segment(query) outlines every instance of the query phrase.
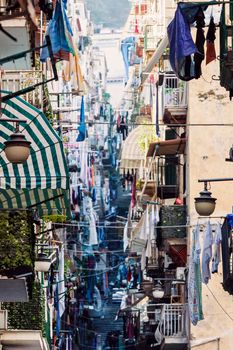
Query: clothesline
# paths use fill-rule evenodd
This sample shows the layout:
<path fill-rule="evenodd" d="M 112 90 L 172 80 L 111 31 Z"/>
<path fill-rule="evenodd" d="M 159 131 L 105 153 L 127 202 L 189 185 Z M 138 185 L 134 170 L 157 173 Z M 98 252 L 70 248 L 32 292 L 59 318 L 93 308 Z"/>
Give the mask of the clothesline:
<path fill-rule="evenodd" d="M 170 228 L 189 228 L 194 226 L 196 225 L 171 225 L 169 226 L 154 226 L 154 228 L 159 228 L 163 229 Z M 61 226 L 61 225 L 65 227 L 67 226 L 82 227 L 87 227 L 91 226 L 90 224 L 86 223 L 75 224 L 57 223 L 53 223 L 53 225 L 57 225 Z M 120 226 L 114 225 L 97 225 L 99 224 L 95 225 L 98 228 L 116 228 L 120 229 L 120 228 L 124 229 L 125 227 L 125 225 Z M 135 226 L 128 226 L 128 229 L 134 229 L 137 227 Z"/>
<path fill-rule="evenodd" d="M 189 224 L 185 225 L 178 225 L 160 226 L 154 226 L 154 228 L 166 229 L 169 228 L 191 228 L 196 226 L 196 224 Z M 63 223 L 65 224 L 59 223 L 53 223 L 53 225 L 63 226 L 61 228 L 68 226 L 79 227 L 90 227 L 91 225 L 87 223 L 73 224 L 69 224 Z M 98 225 L 98 224 L 94 226 L 97 228 L 107 228 L 124 229 L 125 227 L 124 225 L 120 226 L 114 225 Z M 135 229 L 138 227 L 136 226 L 128 226 L 128 229 Z M 225 219 L 225 217 L 215 217 L 216 218 L 214 219 L 219 218 Z M 205 223 L 198 223 L 201 225 L 205 225 L 207 222 Z M 207 220 L 209 220 L 208 217 Z M 217 223 L 218 222 L 214 223 L 217 224 Z"/>
<path fill-rule="evenodd" d="M 212 219 L 224 219 L 227 217 L 225 216 L 211 216 L 205 217 L 199 216 L 198 219 L 209 219 L 207 220 Z"/>

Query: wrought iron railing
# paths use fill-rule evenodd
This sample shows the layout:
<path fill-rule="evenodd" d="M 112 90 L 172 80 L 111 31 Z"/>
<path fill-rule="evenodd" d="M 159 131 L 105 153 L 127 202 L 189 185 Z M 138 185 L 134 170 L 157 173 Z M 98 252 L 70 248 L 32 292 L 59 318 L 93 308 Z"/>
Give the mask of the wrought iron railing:
<path fill-rule="evenodd" d="M 184 337 L 187 335 L 186 330 L 186 313 L 187 315 L 186 309 L 187 309 L 185 304 L 165 304 L 163 308 L 163 317 L 160 324 L 160 329 L 165 337 Z"/>
<path fill-rule="evenodd" d="M 9 19 L 11 15 L 14 15 L 14 18 L 17 14 L 19 16 L 21 15 L 22 17 L 23 13 L 22 9 L 17 1 L 7 0 L 0 0 L 0 17 L 5 16 L 7 15 Z"/>
<path fill-rule="evenodd" d="M 151 181 L 155 182 L 157 179 L 157 175 L 154 169 L 151 170 L 147 168 L 143 168 L 141 167 L 139 171 L 140 175 L 140 180 L 144 182 L 146 181 L 151 182 Z"/>
<path fill-rule="evenodd" d="M 187 304 L 164 304 L 162 307 L 161 315 L 159 323 L 155 333 L 155 337 L 158 343 L 161 343 L 164 339 L 171 338 L 188 338 L 187 327 Z"/>
<path fill-rule="evenodd" d="M 43 80 L 41 71 L 29 70 L 25 70 L 21 71 L 17 70 L 4 70 L 2 76 L 1 89 L 6 91 L 15 92 L 41 82 Z M 38 86 L 32 91 L 20 96 L 29 103 L 38 108 L 41 109 L 43 108 L 43 90 L 42 86 Z"/>
<path fill-rule="evenodd" d="M 188 102 L 187 83 L 178 79 L 175 75 L 165 75 L 163 85 L 163 111 L 167 108 L 177 108 L 181 107 L 186 108 L 188 104 Z"/>

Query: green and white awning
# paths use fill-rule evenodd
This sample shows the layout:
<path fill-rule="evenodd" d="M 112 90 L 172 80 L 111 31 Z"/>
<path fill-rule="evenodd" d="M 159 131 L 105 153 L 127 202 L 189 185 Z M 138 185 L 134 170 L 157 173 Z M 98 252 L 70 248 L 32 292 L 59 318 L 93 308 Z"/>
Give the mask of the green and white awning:
<path fill-rule="evenodd" d="M 15 130 L 13 124 L 6 121 L 0 122 L 0 208 L 35 208 L 38 202 L 38 210 L 41 215 L 54 214 L 67 214 L 70 212 L 69 197 L 69 174 L 66 163 L 62 141 L 45 116 L 42 112 L 19 97 L 15 97 L 2 104 L 2 117 L 4 118 L 25 120 L 28 123 L 20 123 L 20 130 L 31 143 L 31 150 L 30 155 L 26 163 L 22 164 L 13 164 L 8 161 L 3 150 L 5 142 Z M 8 92 L 2 92 L 2 96 L 8 94 Z"/>

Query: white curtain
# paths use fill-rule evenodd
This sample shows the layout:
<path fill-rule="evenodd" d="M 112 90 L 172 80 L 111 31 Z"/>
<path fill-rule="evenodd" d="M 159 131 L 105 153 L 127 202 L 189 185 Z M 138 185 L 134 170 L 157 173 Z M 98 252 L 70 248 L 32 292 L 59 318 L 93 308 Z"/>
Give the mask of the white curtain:
<path fill-rule="evenodd" d="M 125 252 L 127 248 L 129 243 L 128 238 L 128 221 L 127 221 L 124 228 L 123 239 L 123 248 L 124 252 Z"/>
<path fill-rule="evenodd" d="M 98 240 L 96 226 L 96 222 L 94 212 L 92 208 L 91 207 L 89 218 L 90 219 L 89 226 L 89 245 L 96 245 L 98 244 Z"/>
<path fill-rule="evenodd" d="M 65 290 L 64 271 L 64 246 L 62 245 L 60 250 L 59 252 L 59 256 L 58 281 L 59 282 L 58 285 L 59 303 L 59 307 L 60 317 L 62 316 L 65 310 Z"/>

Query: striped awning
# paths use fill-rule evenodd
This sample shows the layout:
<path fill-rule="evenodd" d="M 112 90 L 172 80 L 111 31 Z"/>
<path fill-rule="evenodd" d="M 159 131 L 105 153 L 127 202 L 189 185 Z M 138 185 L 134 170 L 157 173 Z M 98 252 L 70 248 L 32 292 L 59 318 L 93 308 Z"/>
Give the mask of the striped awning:
<path fill-rule="evenodd" d="M 143 151 L 140 147 L 140 140 L 143 136 L 145 139 L 148 126 L 149 125 L 140 125 L 130 132 L 128 136 L 124 142 L 123 141 L 122 147 L 120 165 L 120 169 L 125 169 L 126 171 L 129 169 L 137 169 L 141 167 L 145 158 L 145 151 Z"/>
<path fill-rule="evenodd" d="M 69 215 L 69 176 L 64 153 L 62 141 L 45 116 L 42 112 L 19 97 L 8 100 L 5 104 L 2 104 L 2 117 L 12 119 L 23 119 L 27 123 L 20 123 L 20 130 L 31 143 L 31 148 L 30 155 L 26 163 L 22 164 L 13 164 L 8 161 L 3 150 L 5 142 L 15 130 L 13 124 L 6 121 L 0 122 L 0 208 L 28 208 L 37 209 L 41 215 L 56 214 L 60 214 Z M 2 96 L 8 94 L 8 92 L 2 92 Z"/>

